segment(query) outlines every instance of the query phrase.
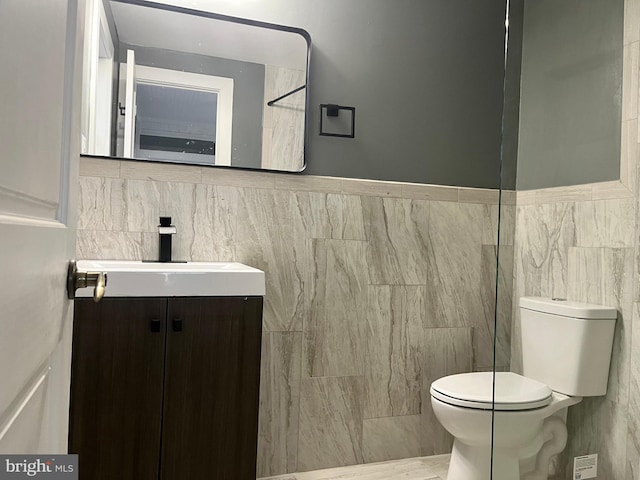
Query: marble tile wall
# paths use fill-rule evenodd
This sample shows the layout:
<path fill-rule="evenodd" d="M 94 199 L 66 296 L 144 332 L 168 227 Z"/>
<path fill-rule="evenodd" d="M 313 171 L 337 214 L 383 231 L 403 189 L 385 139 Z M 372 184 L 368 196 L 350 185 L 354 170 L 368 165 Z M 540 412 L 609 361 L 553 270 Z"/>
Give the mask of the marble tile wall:
<path fill-rule="evenodd" d="M 623 233 L 628 227 L 635 228 L 636 207 L 627 199 L 519 205 L 517 209 L 514 303 L 514 318 L 512 352 L 512 370 L 521 371 L 519 312 L 515 307 L 519 296 L 535 295 L 565 298 L 616 307 L 619 312 L 607 396 L 587 399 L 568 410 L 569 441 L 561 460 L 557 478 L 572 478 L 573 457 L 589 453 L 599 453 L 599 478 L 637 480 L 638 476 L 627 476 L 626 456 L 630 381 L 631 337 L 635 296 L 634 287 L 635 239 Z M 600 210 L 608 210 L 607 221 L 612 231 L 620 231 L 619 235 L 603 235 L 593 224 Z M 640 358 L 640 350 L 634 353 Z"/>
<path fill-rule="evenodd" d="M 491 369 L 492 361 L 498 206 L 496 192 L 476 189 L 290 175 L 83 158 L 81 164 L 77 258 L 156 259 L 158 216 L 170 215 L 179 232 L 174 241 L 174 258 L 186 260 L 231 260 L 249 264 L 266 271 L 267 291 L 265 304 L 260 403 L 258 475 L 263 476 L 450 452 L 451 440 L 430 411 L 429 383 L 445 374 Z M 513 262 L 513 227 L 501 229 L 499 314 L 511 311 L 511 266 Z M 498 332 L 500 369 L 509 366 L 510 322 L 503 321 Z M 514 195 L 503 196 L 511 203 L 502 207 L 504 226 L 515 220 Z"/>
<path fill-rule="evenodd" d="M 517 194 L 513 290 L 513 313 L 511 363 L 512 370 L 521 372 L 520 331 L 517 298 L 524 295 L 550 296 L 615 306 L 619 313 L 616 328 L 607 396 L 590 398 L 569 409 L 568 421 L 569 439 L 565 451 L 554 463 L 554 479 L 572 479 L 573 456 L 595 453 L 599 454 L 598 478 L 614 480 L 640 480 L 640 286 L 639 209 L 638 160 L 640 133 L 638 126 L 638 103 L 640 44 L 640 0 L 625 0 L 623 81 L 622 94 L 621 181 L 521 192 Z"/>

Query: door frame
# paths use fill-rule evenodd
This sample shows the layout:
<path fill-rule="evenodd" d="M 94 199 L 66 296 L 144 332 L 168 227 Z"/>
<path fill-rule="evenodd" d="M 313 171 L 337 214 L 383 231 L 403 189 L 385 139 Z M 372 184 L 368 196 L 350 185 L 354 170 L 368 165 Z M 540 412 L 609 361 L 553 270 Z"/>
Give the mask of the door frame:
<path fill-rule="evenodd" d="M 233 107 L 234 81 L 232 78 L 187 72 L 155 67 L 135 65 L 135 83 L 170 87 L 214 93 L 218 95 L 217 99 L 215 153 L 215 165 L 231 165 L 232 141 Z"/>

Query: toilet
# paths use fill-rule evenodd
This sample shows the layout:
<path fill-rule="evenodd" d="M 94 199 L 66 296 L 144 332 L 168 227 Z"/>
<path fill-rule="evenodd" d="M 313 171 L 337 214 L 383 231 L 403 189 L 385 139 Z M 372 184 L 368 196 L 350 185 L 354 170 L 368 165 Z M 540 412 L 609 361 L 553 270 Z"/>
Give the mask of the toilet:
<path fill-rule="evenodd" d="M 508 372 L 481 372 L 452 375 L 433 381 L 430 390 L 432 407 L 440 423 L 455 438 L 447 480 L 546 480 L 550 458 L 564 449 L 567 440 L 566 408 L 579 403 L 583 397 L 606 395 L 617 310 L 613 308 L 558 299 L 535 297 L 522 297 L 520 301 L 523 375 Z M 495 391 L 495 411 L 492 405 Z M 493 443 L 493 466 L 491 463 Z"/>

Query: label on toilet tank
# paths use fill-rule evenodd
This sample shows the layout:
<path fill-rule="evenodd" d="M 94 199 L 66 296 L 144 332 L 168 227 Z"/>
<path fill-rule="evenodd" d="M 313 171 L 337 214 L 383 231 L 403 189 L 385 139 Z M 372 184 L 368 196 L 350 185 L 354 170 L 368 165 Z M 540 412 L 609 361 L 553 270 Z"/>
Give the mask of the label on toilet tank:
<path fill-rule="evenodd" d="M 598 454 L 593 454 L 576 457 L 574 457 L 573 480 L 584 480 L 598 477 L 597 476 L 597 470 Z"/>

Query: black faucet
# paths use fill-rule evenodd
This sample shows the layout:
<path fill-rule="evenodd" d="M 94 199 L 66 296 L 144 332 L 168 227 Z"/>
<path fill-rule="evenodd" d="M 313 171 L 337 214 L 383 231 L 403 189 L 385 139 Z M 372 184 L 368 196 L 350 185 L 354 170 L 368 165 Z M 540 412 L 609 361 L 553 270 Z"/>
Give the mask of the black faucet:
<path fill-rule="evenodd" d="M 158 226 L 159 236 L 159 262 L 172 262 L 172 236 L 178 232 L 175 226 L 171 224 L 171 217 L 160 217 L 160 225 Z"/>

